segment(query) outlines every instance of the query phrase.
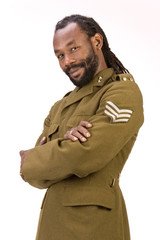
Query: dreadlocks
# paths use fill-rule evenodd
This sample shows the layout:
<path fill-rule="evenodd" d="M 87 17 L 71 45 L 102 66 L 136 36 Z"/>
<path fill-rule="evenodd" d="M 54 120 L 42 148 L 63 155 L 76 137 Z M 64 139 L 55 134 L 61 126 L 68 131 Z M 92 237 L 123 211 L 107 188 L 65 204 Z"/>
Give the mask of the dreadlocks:
<path fill-rule="evenodd" d="M 104 32 L 102 29 L 94 19 L 79 15 L 72 15 L 66 17 L 57 23 L 56 27 L 55 28 L 55 32 L 60 29 L 62 29 L 68 25 L 68 24 L 73 22 L 77 23 L 82 30 L 87 34 L 89 38 L 93 37 L 96 33 L 98 33 L 102 35 L 103 39 L 103 43 L 102 50 L 104 57 L 105 60 L 108 67 L 112 67 L 115 71 L 117 74 L 124 73 L 129 73 L 129 72 L 123 65 L 120 61 L 110 49 L 108 41 Z"/>

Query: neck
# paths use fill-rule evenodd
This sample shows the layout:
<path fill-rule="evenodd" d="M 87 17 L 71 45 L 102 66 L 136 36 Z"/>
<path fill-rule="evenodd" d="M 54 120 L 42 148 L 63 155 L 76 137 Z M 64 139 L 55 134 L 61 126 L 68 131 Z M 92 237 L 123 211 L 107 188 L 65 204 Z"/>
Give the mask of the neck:
<path fill-rule="evenodd" d="M 106 63 L 103 55 L 101 51 L 101 53 L 99 57 L 98 55 L 99 60 L 99 64 L 97 70 L 95 74 L 95 76 L 101 71 L 109 67 L 107 65 Z"/>

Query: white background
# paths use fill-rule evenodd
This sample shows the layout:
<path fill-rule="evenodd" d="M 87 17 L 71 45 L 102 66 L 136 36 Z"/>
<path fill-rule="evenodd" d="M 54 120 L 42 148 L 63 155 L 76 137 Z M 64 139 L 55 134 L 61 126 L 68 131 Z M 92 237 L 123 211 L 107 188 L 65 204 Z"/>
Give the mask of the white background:
<path fill-rule="evenodd" d="M 62 97 L 67 91 L 72 90 L 73 86 L 68 79 L 60 69 L 53 52 L 52 41 L 55 24 L 65 16 L 77 13 L 93 17 L 105 31 L 112 50 L 134 76 L 136 81 L 140 87 L 144 98 L 145 122 L 140 131 L 139 136 L 132 152 L 124 168 L 120 182 L 126 203 L 129 217 L 132 240 L 160 240 L 160 222 L 159 218 L 160 214 L 160 184 L 159 169 L 160 129 L 159 125 L 160 119 L 159 107 L 160 103 L 160 79 L 159 75 L 160 41 L 160 2 L 155 0 L 150 1 L 146 0 L 101 0 L 95 1 L 83 0 L 79 1 L 71 0 L 2 0 L 0 4 L 0 119 L 0 147 L 0 185 L 0 239 L 7 240 L 13 239 L 20 240 L 31 240 L 35 238 L 41 202 L 45 191 L 34 188 L 22 181 L 19 175 L 19 167 L 20 161 L 19 150 L 32 148 L 37 138 L 42 131 L 43 121 L 53 103 Z"/>

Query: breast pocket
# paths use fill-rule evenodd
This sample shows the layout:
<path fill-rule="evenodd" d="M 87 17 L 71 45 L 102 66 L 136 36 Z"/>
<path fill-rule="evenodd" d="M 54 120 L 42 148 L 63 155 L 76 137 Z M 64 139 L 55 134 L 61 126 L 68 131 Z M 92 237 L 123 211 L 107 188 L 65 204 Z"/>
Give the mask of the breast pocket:
<path fill-rule="evenodd" d="M 67 127 L 70 128 L 77 127 L 80 123 L 82 121 L 88 121 L 91 116 L 89 115 L 77 115 L 73 116 L 69 119 L 67 123 Z"/>
<path fill-rule="evenodd" d="M 50 141 L 54 139 L 58 138 L 58 136 L 59 124 L 55 123 L 52 123 L 50 127 L 49 128 L 47 136 L 47 140 Z"/>

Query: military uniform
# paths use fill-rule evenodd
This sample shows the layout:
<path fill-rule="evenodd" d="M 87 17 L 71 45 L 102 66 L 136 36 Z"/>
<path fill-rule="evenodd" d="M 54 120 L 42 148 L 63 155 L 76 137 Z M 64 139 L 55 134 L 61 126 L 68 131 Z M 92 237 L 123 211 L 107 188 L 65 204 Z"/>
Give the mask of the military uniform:
<path fill-rule="evenodd" d="M 47 136 L 47 143 L 41 146 L 36 145 L 29 153 L 22 169 L 24 179 L 32 185 L 38 188 L 48 188 L 42 204 L 37 235 L 37 240 L 129 240 L 130 238 L 127 215 L 124 200 L 118 182 L 119 176 L 133 146 L 137 136 L 139 129 L 143 123 L 143 106 L 141 93 L 131 74 L 115 74 L 113 68 L 109 68 L 102 71 L 94 77 L 93 81 L 81 88 L 77 87 L 54 105 L 44 123 L 44 129 L 37 143 L 43 136 Z M 93 125 L 89 130 L 91 137 L 85 142 L 66 140 L 63 139 L 64 134 L 70 129 L 77 126 L 81 120 L 87 120 Z"/>

